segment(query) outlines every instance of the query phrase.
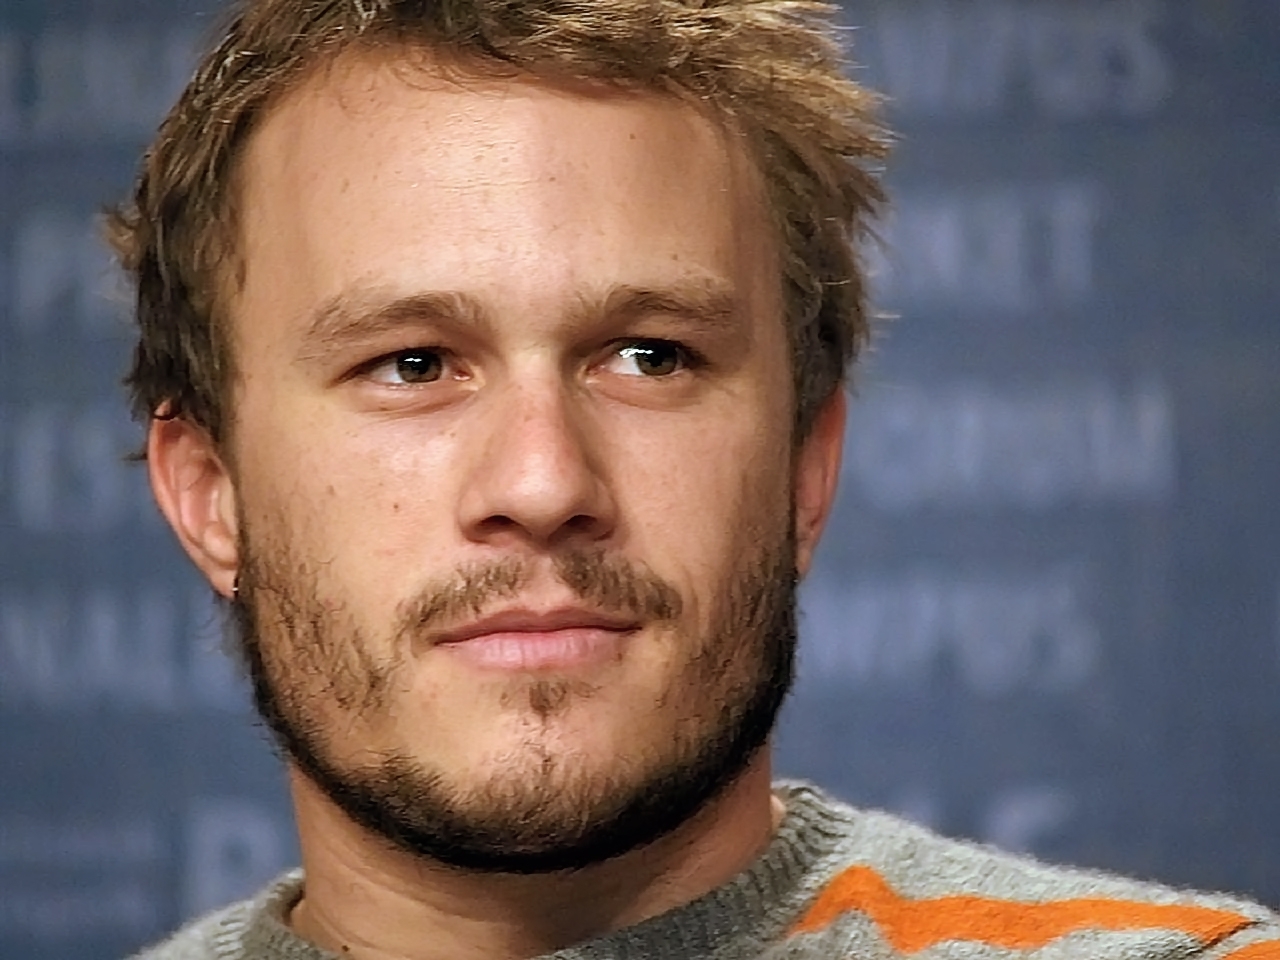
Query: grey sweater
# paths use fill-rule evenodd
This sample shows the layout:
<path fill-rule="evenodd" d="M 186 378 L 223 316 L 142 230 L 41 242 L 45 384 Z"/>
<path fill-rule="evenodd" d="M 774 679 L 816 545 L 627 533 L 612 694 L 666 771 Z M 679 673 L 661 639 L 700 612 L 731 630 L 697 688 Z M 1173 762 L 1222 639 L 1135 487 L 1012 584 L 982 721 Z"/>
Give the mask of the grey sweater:
<path fill-rule="evenodd" d="M 550 955 L 542 960 L 630 960 L 665 958 L 801 960 L 805 958 L 1003 960 L 1088 958 L 1092 960 L 1280 960 L 1280 918 L 1260 906 L 1228 896 L 1187 893 L 1092 872 L 1051 867 L 976 845 L 945 839 L 887 814 L 854 810 L 804 785 L 778 785 L 788 813 L 767 850 L 744 873 L 694 902 L 634 926 Z M 291 934 L 283 919 L 303 889 L 302 873 L 293 871 L 256 896 L 197 921 L 135 960 L 338 960 Z"/>

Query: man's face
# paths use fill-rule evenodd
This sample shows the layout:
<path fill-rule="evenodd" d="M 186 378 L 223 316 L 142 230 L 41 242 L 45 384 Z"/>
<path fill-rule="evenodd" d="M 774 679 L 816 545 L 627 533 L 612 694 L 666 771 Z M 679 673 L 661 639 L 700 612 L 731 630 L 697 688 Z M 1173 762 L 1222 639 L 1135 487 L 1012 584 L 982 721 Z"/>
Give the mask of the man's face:
<path fill-rule="evenodd" d="M 790 371 L 775 255 L 757 181 L 737 139 L 675 99 L 518 79 L 485 79 L 349 57 L 278 103 L 252 140 L 241 167 L 244 285 L 232 305 L 232 345 L 238 364 L 231 443 L 240 544 L 240 615 L 263 706 L 298 764 L 355 818 L 408 848 L 465 866 L 537 870 L 588 862 L 648 840 L 687 817 L 759 749 L 790 675 L 795 572 Z"/>

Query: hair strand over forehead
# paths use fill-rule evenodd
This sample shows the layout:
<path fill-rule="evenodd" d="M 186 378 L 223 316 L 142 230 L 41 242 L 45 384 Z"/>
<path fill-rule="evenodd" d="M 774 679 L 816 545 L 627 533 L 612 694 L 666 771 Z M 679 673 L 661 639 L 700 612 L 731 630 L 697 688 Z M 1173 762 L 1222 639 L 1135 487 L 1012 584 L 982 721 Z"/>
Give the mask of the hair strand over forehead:
<path fill-rule="evenodd" d="M 318 68 L 350 49 L 381 49 L 408 56 L 419 51 L 477 68 L 597 81 L 695 98 L 743 134 L 765 187 L 776 238 L 792 356 L 797 437 L 805 436 L 819 407 L 838 387 L 869 336 L 866 278 L 860 253 L 884 199 L 876 169 L 887 153 L 889 137 L 877 119 L 878 98 L 846 76 L 830 5 L 806 0 L 245 0 L 234 7 L 220 41 L 205 56 L 144 158 L 133 197 L 108 214 L 108 237 L 135 286 L 138 340 L 127 382 L 136 417 L 188 417 L 221 443 L 231 421 L 228 398 L 234 360 L 227 331 L 229 301 L 241 279 L 235 211 L 235 168 L 246 142 L 270 106 Z"/>

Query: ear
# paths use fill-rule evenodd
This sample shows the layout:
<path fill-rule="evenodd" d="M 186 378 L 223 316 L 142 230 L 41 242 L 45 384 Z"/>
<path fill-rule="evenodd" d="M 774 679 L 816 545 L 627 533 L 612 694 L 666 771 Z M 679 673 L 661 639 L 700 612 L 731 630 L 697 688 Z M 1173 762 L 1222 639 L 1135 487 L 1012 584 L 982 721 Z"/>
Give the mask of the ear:
<path fill-rule="evenodd" d="M 796 564 L 801 577 L 807 574 L 835 497 L 839 479 L 847 409 L 846 390 L 840 384 L 819 409 L 810 432 L 797 454 L 795 469 L 795 514 L 797 545 Z"/>
<path fill-rule="evenodd" d="M 213 442 L 204 429 L 183 418 L 164 419 L 154 418 L 149 429 L 147 447 L 149 478 L 157 504 L 186 552 L 218 593 L 229 598 L 233 595 L 239 565 L 235 490 L 232 478 Z"/>

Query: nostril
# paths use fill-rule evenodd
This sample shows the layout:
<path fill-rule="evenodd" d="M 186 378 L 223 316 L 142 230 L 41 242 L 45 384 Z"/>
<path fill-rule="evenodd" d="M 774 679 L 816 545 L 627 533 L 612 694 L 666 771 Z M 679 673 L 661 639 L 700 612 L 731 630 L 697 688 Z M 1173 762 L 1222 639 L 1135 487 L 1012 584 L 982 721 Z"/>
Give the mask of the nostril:
<path fill-rule="evenodd" d="M 506 530 L 519 527 L 520 525 L 516 520 L 509 516 L 503 515 L 492 515 L 484 520 L 482 526 L 492 530 Z"/>
<path fill-rule="evenodd" d="M 586 514 L 577 514 L 569 519 L 564 526 L 577 532 L 587 532 L 594 528 L 598 522 L 597 518 Z"/>

